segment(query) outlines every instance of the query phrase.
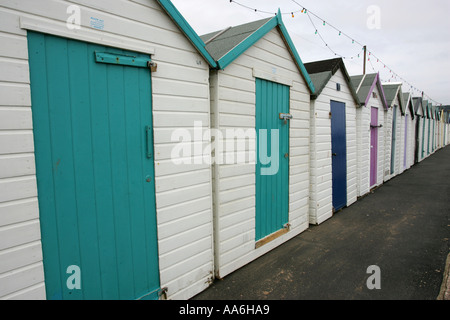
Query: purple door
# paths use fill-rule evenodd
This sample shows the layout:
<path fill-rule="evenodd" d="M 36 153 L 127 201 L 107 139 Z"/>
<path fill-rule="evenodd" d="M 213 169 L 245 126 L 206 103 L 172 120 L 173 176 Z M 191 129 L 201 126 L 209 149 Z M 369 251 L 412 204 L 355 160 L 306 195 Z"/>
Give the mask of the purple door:
<path fill-rule="evenodd" d="M 377 169 L 378 147 L 378 108 L 373 107 L 371 108 L 370 141 L 370 187 L 375 186 L 377 179 Z"/>
<path fill-rule="evenodd" d="M 404 169 L 406 169 L 407 163 L 407 143 L 408 137 L 407 133 L 408 123 L 408 115 L 406 115 L 405 118 L 405 133 L 404 138 L 405 136 L 404 155 Z"/>

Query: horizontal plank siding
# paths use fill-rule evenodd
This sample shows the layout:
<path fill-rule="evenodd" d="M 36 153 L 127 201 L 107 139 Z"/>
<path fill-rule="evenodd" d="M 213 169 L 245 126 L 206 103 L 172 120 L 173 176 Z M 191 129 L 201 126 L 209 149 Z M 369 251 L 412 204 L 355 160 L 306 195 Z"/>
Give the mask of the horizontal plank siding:
<path fill-rule="evenodd" d="M 282 236 L 256 249 L 255 216 L 256 173 L 254 163 L 214 163 L 213 170 L 214 174 L 215 238 L 215 266 L 216 276 L 223 277 L 247 263 L 308 228 L 309 186 L 309 90 L 298 70 L 278 30 L 274 28 L 223 70 L 212 72 L 210 89 L 211 101 L 211 122 L 214 128 L 219 130 L 234 129 L 255 129 L 256 77 L 274 72 L 290 84 L 289 97 L 290 111 L 293 117 L 289 124 L 289 217 L 290 231 Z M 249 159 L 255 150 L 255 141 L 247 138 L 248 142 L 243 153 L 244 159 Z"/>
<path fill-rule="evenodd" d="M 357 112 L 361 112 L 357 107 L 343 74 L 339 69 L 330 79 L 318 97 L 311 102 L 311 114 L 310 118 L 311 128 L 310 144 L 311 148 L 310 157 L 310 180 L 311 188 L 310 192 L 309 217 L 310 224 L 320 224 L 332 216 L 332 177 L 331 132 L 330 105 L 331 101 L 337 101 L 345 104 L 347 169 L 347 207 L 355 202 L 358 196 L 357 177 L 358 165 L 357 152 L 357 121 Z M 341 85 L 341 90 L 337 92 L 336 87 L 337 82 Z"/>
<path fill-rule="evenodd" d="M 18 1 L 4 0 L 0 8 L 0 90 L 0 235 L 3 241 L 0 256 L 7 257 L 9 262 L 0 266 L 0 299 L 45 298 L 45 283 L 41 255 L 35 253 L 40 249 L 40 235 L 39 210 L 35 172 L 34 143 L 28 57 L 27 30 L 24 26 L 39 32 L 151 54 L 151 58 L 158 66 L 157 71 L 152 74 L 155 165 L 155 184 L 157 209 L 158 232 L 161 236 L 160 257 L 160 273 L 161 287 L 168 287 L 167 298 L 172 299 L 187 299 L 203 290 L 211 280 L 213 267 L 212 228 L 211 173 L 209 164 L 178 165 L 170 161 L 171 151 L 177 144 L 174 133 L 176 129 L 185 129 L 194 139 L 193 128 L 195 122 L 201 122 L 203 133 L 210 126 L 209 73 L 208 64 L 155 0 L 102 0 L 94 2 L 85 0 L 69 1 L 64 0 Z M 195 259 L 187 258 L 187 264 L 170 265 L 182 250 L 192 251 L 199 241 L 204 244 Z M 80 8 L 81 30 L 68 29 L 66 23 L 71 14 L 66 11 L 72 4 Z M 103 31 L 91 28 L 91 17 L 103 20 Z M 182 240 L 174 234 L 173 229 L 183 235 Z M 21 277 L 20 285 L 13 285 Z M 192 207 L 191 203 L 200 203 Z"/>

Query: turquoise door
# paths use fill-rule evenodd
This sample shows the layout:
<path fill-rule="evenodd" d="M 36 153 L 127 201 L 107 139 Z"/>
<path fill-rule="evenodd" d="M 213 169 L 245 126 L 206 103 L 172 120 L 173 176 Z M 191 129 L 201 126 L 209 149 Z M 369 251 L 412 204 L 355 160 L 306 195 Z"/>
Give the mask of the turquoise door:
<path fill-rule="evenodd" d="M 256 225 L 256 240 L 259 240 L 285 227 L 289 219 L 289 120 L 284 120 L 280 119 L 280 113 L 289 113 L 289 87 L 272 82 L 260 79 L 256 79 L 256 122 L 257 144 L 256 183 L 256 215 L 255 219 Z"/>
<path fill-rule="evenodd" d="M 158 297 L 159 275 L 156 226 L 152 125 L 151 85 L 150 69 L 142 67 L 150 60 L 149 56 L 57 37 L 29 32 L 28 37 L 37 181 L 46 290 L 48 299 L 154 299 Z"/>

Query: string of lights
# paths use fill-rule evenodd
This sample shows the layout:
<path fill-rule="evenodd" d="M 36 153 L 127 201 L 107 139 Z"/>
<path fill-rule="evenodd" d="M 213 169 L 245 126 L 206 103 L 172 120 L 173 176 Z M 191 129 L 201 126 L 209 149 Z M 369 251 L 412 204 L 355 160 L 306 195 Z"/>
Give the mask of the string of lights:
<path fill-rule="evenodd" d="M 296 11 L 281 12 L 282 15 L 290 15 L 293 19 L 299 13 L 307 16 L 309 21 L 314 29 L 314 33 L 318 36 L 325 46 L 331 53 L 344 59 L 353 59 L 359 57 L 366 49 L 366 58 L 368 63 L 374 72 L 377 72 L 375 67 L 372 62 L 376 60 L 376 64 L 379 70 L 384 70 L 389 71 L 389 78 L 383 80 L 385 82 L 400 81 L 410 89 L 414 93 L 419 93 L 435 104 L 441 105 L 443 104 L 433 99 L 422 90 L 419 89 L 397 73 L 371 51 L 367 51 L 367 47 L 346 33 L 329 22 L 305 7 L 296 0 L 290 0 L 302 9 L 294 10 Z M 318 20 L 318 22 L 329 28 L 334 29 L 339 37 L 347 38 L 353 45 L 355 44 L 361 47 L 357 54 L 353 56 L 345 56 L 337 53 L 325 40 L 320 31 L 316 26 L 312 17 Z M 234 0 L 230 0 L 230 2 L 249 10 L 265 14 L 276 15 L 277 13 L 262 10 L 248 6 Z"/>

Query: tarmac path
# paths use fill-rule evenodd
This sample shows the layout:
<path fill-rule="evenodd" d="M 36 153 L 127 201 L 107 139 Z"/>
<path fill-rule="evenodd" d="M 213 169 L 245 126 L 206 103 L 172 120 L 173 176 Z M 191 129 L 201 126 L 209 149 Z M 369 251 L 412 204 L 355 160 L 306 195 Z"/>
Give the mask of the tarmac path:
<path fill-rule="evenodd" d="M 342 210 L 319 226 L 312 226 L 306 231 L 263 256 L 220 280 L 216 280 L 209 288 L 196 296 L 192 300 L 378 300 L 437 300 L 445 274 L 447 256 L 449 252 L 450 224 L 450 146 L 437 151 L 418 164 L 387 182 L 349 207 Z M 367 282 L 380 285 L 380 289 L 369 289 Z M 368 270 L 368 266 L 377 266 L 379 272 Z"/>

